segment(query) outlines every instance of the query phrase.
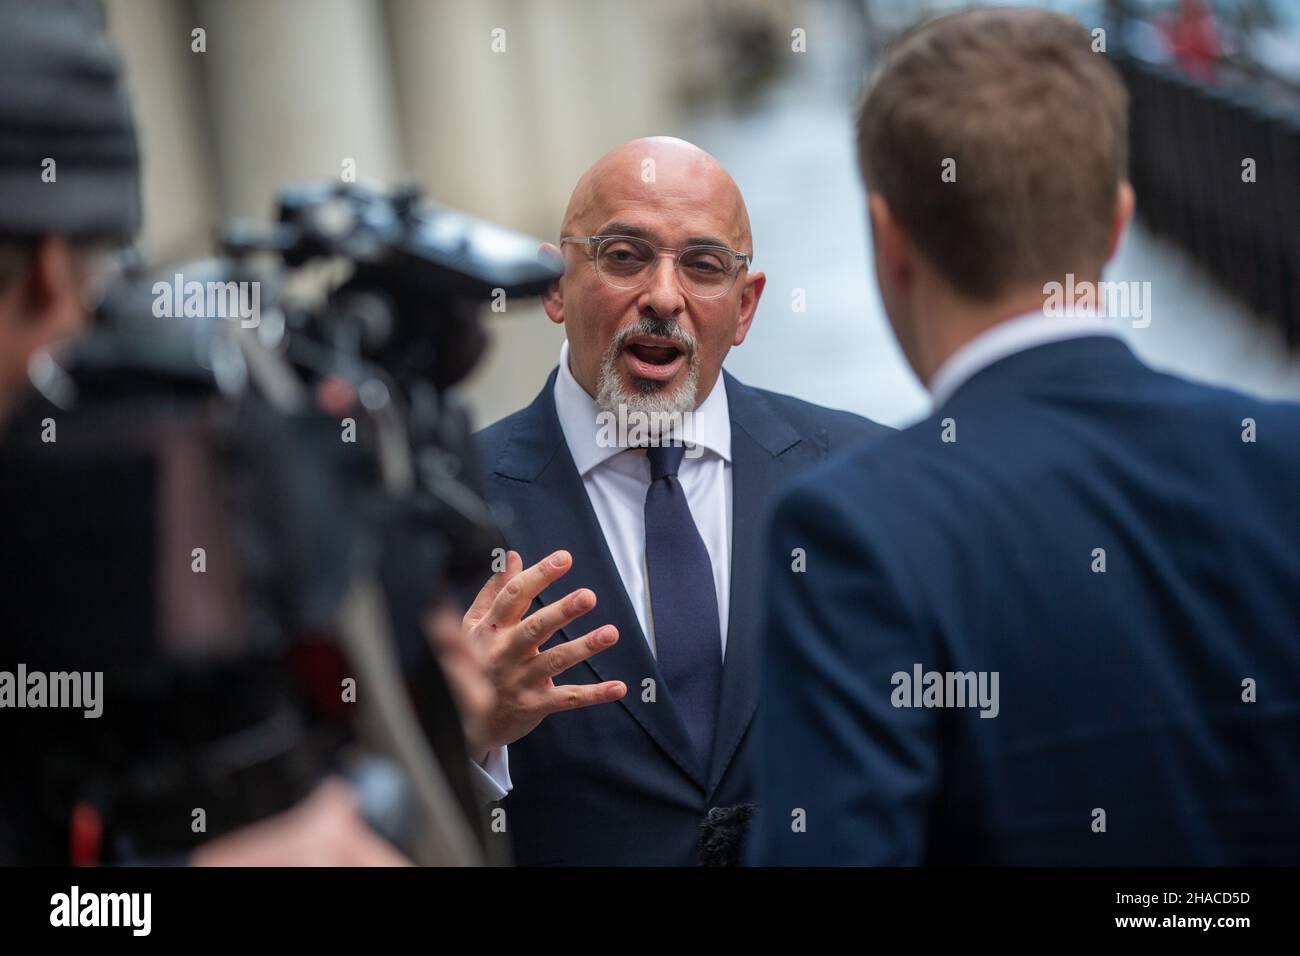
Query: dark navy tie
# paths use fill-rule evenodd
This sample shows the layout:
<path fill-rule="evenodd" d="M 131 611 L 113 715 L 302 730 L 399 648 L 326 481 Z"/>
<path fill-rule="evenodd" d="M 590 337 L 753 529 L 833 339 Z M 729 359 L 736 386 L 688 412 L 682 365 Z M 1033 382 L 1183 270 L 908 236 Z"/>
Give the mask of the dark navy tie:
<path fill-rule="evenodd" d="M 672 699 L 684 720 L 707 776 L 711 759 L 722 677 L 722 652 L 718 604 L 712 562 L 689 509 L 685 493 L 677 475 L 686 448 L 679 445 L 647 448 L 652 477 L 645 500 L 646 559 L 657 662 Z"/>

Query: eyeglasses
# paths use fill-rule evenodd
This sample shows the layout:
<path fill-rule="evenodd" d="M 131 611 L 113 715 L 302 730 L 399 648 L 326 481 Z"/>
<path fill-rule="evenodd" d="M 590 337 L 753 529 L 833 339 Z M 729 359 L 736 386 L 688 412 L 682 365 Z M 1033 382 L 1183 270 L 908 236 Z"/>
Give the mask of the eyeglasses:
<path fill-rule="evenodd" d="M 629 290 L 641 287 L 652 277 L 658 257 L 665 253 L 675 254 L 675 269 L 684 290 L 699 299 L 716 299 L 731 291 L 739 272 L 747 266 L 751 258 L 748 254 L 738 253 L 724 246 L 712 245 L 693 245 L 678 249 L 658 247 L 643 239 L 625 236 L 592 236 L 588 237 L 563 237 L 560 244 L 572 243 L 587 246 L 593 258 L 597 274 L 605 284 L 618 289 Z"/>

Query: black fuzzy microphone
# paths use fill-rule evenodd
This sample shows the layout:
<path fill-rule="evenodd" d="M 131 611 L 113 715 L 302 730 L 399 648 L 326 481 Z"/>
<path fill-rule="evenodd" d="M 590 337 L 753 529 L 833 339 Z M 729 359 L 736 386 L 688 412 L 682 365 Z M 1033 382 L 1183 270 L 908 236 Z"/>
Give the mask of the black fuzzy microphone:
<path fill-rule="evenodd" d="M 699 842 L 699 860 L 702 867 L 735 867 L 741 865 L 749 824 L 755 809 L 755 803 L 743 803 L 733 806 L 712 808 L 702 824 Z"/>

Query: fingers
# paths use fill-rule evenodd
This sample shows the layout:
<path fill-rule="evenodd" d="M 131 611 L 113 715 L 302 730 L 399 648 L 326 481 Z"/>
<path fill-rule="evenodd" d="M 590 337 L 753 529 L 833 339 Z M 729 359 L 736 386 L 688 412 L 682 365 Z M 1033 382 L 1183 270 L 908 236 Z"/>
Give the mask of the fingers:
<path fill-rule="evenodd" d="M 494 599 L 487 618 L 499 625 L 510 626 L 520 621 L 532 601 L 547 587 L 570 569 L 572 560 L 568 551 L 561 550 L 552 553 L 547 558 L 509 578 Z"/>
<path fill-rule="evenodd" d="M 427 626 L 431 633 L 439 663 L 454 695 L 459 710 L 467 722 L 483 718 L 495 703 L 495 692 L 489 679 L 477 645 L 472 643 L 452 611 L 444 606 L 438 606 L 429 617 Z"/>
<path fill-rule="evenodd" d="M 337 776 L 331 776 L 318 783 L 304 800 L 289 812 L 298 814 L 299 818 L 314 822 L 319 819 L 334 821 L 360 812 L 360 803 L 354 787 L 344 778 Z"/>
<path fill-rule="evenodd" d="M 345 855 L 347 862 L 343 865 L 373 867 L 407 867 L 414 866 L 413 862 L 401 853 L 386 840 L 374 833 L 364 822 L 357 820 L 349 833 L 346 834 L 342 851 Z"/>
<path fill-rule="evenodd" d="M 590 611 L 596 604 L 596 595 L 591 590 L 583 588 L 571 593 L 564 598 L 542 608 L 521 622 L 513 634 L 514 652 L 519 653 L 534 649 L 544 642 L 557 631 Z"/>
<path fill-rule="evenodd" d="M 539 675 L 553 678 L 557 677 L 579 662 L 586 660 L 613 646 L 619 638 L 617 628 L 612 625 L 606 625 L 598 628 L 581 637 L 564 643 L 539 655 L 534 665 Z"/>
<path fill-rule="evenodd" d="M 331 866 L 412 865 L 410 861 L 368 826 L 361 815 L 359 798 L 351 784 L 341 778 L 331 777 L 321 783 L 303 800 L 288 810 L 202 844 L 191 853 L 190 862 L 196 866 Z"/>
<path fill-rule="evenodd" d="M 608 681 L 599 684 L 591 685 L 566 684 L 555 687 L 547 697 L 547 710 L 551 713 L 566 710 L 573 710 L 604 703 L 615 701 L 623 697 L 627 691 L 626 685 L 620 681 Z"/>
<path fill-rule="evenodd" d="M 319 846 L 322 855 L 311 860 L 313 865 L 378 866 L 408 866 L 412 863 L 389 843 L 369 828 L 361 815 L 360 800 L 352 785 L 340 778 L 329 778 L 318 786 L 301 806 L 304 839 Z"/>
<path fill-rule="evenodd" d="M 504 570 L 491 576 L 481 589 L 471 606 L 464 616 L 464 626 L 473 627 L 488 613 L 505 584 L 522 570 L 522 557 L 516 552 L 511 550 L 506 553 L 506 565 Z"/>

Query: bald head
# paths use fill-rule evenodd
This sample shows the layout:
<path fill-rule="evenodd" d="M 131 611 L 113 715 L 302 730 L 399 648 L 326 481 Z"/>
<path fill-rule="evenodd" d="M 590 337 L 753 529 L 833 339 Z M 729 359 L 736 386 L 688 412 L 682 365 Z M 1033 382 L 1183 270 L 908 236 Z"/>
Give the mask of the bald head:
<path fill-rule="evenodd" d="M 719 233 L 716 238 L 737 251 L 752 254 L 752 240 L 745 202 L 733 178 L 712 155 L 686 141 L 671 137 L 645 137 L 627 142 L 606 153 L 581 176 L 572 194 L 562 222 L 562 236 L 597 234 L 611 222 L 624 221 L 617 213 L 653 210 L 662 213 L 706 213 Z"/>

